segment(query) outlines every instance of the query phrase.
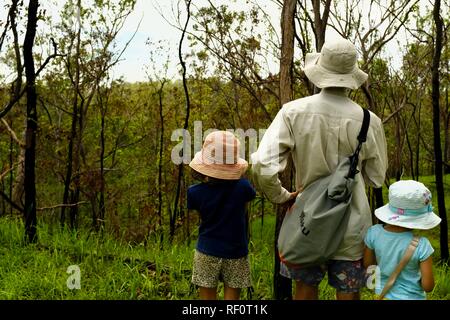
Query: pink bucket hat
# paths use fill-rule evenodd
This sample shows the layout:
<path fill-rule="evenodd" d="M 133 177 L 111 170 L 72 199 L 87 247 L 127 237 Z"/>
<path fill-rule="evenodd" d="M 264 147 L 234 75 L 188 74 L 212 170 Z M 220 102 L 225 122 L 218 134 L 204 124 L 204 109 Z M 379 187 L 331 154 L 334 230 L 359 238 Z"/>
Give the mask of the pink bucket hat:
<path fill-rule="evenodd" d="M 240 142 L 231 132 L 223 131 L 216 131 L 211 133 L 206 137 L 201 151 L 197 152 L 189 165 L 191 168 L 200 173 L 207 176 L 219 179 L 228 180 L 236 180 L 240 178 L 246 170 L 248 166 L 247 161 L 239 157 Z"/>

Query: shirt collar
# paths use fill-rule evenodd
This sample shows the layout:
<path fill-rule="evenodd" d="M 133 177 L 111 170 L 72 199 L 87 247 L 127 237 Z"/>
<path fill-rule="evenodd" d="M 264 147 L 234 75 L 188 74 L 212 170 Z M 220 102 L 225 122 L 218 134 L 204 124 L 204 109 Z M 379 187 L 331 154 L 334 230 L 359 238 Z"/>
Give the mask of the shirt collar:
<path fill-rule="evenodd" d="M 345 89 L 345 88 L 327 87 L 329 88 L 324 88 L 322 89 L 320 94 L 329 95 L 334 95 L 348 98 L 348 90 Z"/>

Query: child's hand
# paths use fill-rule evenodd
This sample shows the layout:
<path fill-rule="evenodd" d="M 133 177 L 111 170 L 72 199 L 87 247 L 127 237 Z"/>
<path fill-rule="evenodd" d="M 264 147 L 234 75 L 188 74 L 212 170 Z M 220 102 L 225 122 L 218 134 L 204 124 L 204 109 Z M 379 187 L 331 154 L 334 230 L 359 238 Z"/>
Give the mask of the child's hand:
<path fill-rule="evenodd" d="M 294 199 L 295 200 L 297 196 L 301 191 L 297 191 L 290 193 L 290 199 L 287 201 L 292 200 Z"/>
<path fill-rule="evenodd" d="M 300 191 L 290 192 L 290 197 L 287 201 L 282 204 L 284 208 L 284 211 L 290 210 L 294 204 L 296 200 L 297 195 L 301 192 Z"/>

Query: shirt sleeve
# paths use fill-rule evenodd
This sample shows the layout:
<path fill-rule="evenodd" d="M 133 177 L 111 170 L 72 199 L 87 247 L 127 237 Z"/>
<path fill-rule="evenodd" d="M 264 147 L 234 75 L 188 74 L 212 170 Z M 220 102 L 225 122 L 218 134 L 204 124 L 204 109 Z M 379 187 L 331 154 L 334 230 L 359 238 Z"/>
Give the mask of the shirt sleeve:
<path fill-rule="evenodd" d="M 187 206 L 188 210 L 199 210 L 198 205 L 196 199 L 194 190 L 193 190 L 191 186 L 187 191 Z"/>
<path fill-rule="evenodd" d="M 377 121 L 377 123 L 370 131 L 371 138 L 369 140 L 373 142 L 366 148 L 368 155 L 364 161 L 362 167 L 362 174 L 366 183 L 371 186 L 377 188 L 381 187 L 384 182 L 388 163 L 387 156 L 387 148 L 385 135 L 383 126 L 380 119 L 373 114 L 371 114 L 373 121 Z"/>
<path fill-rule="evenodd" d="M 375 234 L 374 236 L 375 230 L 374 226 L 369 228 L 366 234 L 364 241 L 366 245 L 369 249 L 374 250 L 374 244 Z"/>
<path fill-rule="evenodd" d="M 419 261 L 422 262 L 429 258 L 434 252 L 434 250 L 431 244 L 427 238 L 423 237 L 421 237 L 419 241 L 418 249 L 417 247 Z"/>
<path fill-rule="evenodd" d="M 278 113 L 273 121 L 265 133 L 262 139 L 258 149 L 251 157 L 253 179 L 258 189 L 273 203 L 283 203 L 289 200 L 290 194 L 282 185 L 277 175 L 284 171 L 290 151 L 293 149 L 295 144 L 293 135 L 290 129 L 284 113 L 284 107 Z"/>

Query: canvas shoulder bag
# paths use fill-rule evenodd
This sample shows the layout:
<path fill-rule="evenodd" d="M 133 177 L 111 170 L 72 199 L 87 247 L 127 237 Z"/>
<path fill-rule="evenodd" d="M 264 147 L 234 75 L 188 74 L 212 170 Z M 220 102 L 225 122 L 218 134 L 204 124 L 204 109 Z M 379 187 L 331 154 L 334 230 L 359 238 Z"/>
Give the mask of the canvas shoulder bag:
<path fill-rule="evenodd" d="M 339 162 L 335 171 L 331 174 L 321 178 L 308 185 L 302 193 L 298 195 L 294 204 L 287 212 L 282 223 L 278 239 L 278 249 L 280 260 L 288 266 L 299 268 L 322 264 L 329 260 L 336 251 L 341 243 L 347 228 L 350 212 L 349 207 L 352 197 L 352 191 L 356 182 L 354 177 L 358 172 L 359 153 L 366 139 L 370 121 L 370 113 L 364 108 L 364 116 L 362 126 L 358 138 L 358 145 L 353 154 L 344 158 Z"/>

